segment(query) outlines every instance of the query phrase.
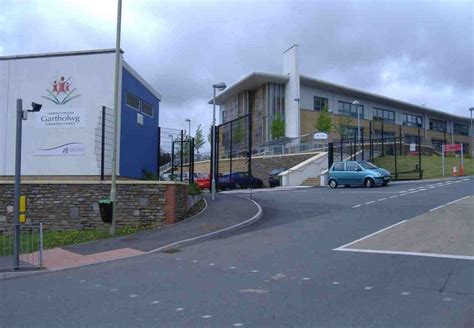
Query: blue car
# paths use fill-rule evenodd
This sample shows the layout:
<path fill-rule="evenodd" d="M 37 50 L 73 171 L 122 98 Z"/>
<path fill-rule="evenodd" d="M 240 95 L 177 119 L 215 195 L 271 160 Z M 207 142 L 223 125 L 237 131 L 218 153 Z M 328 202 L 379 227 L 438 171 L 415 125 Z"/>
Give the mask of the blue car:
<path fill-rule="evenodd" d="M 328 183 L 331 188 L 337 188 L 339 184 L 347 187 L 352 186 L 364 186 L 368 188 L 375 186 L 385 186 L 390 182 L 391 178 L 390 172 L 382 168 L 379 168 L 371 163 L 366 161 L 346 161 L 342 162 L 337 162 L 333 164 L 329 170 L 328 179 Z"/>

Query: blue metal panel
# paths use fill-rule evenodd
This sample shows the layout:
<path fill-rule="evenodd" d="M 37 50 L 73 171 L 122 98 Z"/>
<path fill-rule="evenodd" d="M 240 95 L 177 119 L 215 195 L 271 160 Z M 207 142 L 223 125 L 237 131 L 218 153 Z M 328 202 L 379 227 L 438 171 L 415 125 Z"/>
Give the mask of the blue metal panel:
<path fill-rule="evenodd" d="M 157 153 L 158 143 L 157 128 L 159 124 L 159 100 L 138 80 L 123 67 L 122 78 L 122 99 L 121 122 L 120 147 L 120 175 L 126 177 L 135 178 L 139 179 L 143 177 L 143 171 L 146 170 L 156 174 L 157 162 Z M 127 105 L 126 102 L 128 92 L 153 106 L 153 117 L 148 116 Z M 143 115 L 143 125 L 137 123 L 137 114 Z"/>

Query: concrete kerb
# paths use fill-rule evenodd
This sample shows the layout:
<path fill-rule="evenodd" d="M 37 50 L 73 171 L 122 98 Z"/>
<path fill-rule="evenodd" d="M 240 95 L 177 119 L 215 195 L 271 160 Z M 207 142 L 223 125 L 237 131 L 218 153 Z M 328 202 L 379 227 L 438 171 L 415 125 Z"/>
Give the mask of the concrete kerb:
<path fill-rule="evenodd" d="M 141 254 L 132 255 L 114 259 L 99 261 L 93 263 L 85 264 L 80 266 L 61 269 L 55 269 L 53 270 L 45 269 L 34 271 L 10 272 L 5 272 L 0 274 L 0 280 L 19 278 L 29 276 L 35 274 L 42 274 L 52 272 L 63 271 L 70 270 L 93 265 L 131 258 L 156 253 L 170 248 L 185 247 L 209 239 L 218 237 L 239 230 L 256 222 L 262 217 L 263 211 L 260 205 L 255 201 L 247 197 L 239 196 L 232 196 L 235 197 L 239 197 L 247 199 L 253 203 L 258 208 L 257 214 L 250 218 L 238 224 L 214 232 L 175 242 Z M 186 220 L 188 220 L 202 213 L 208 206 L 207 201 L 203 198 L 207 206 L 202 211 Z M 177 223 L 183 222 L 181 221 Z"/>
<path fill-rule="evenodd" d="M 163 251 L 169 249 L 178 248 L 188 246 L 193 244 L 199 242 L 213 238 L 219 237 L 230 233 L 235 232 L 256 222 L 262 217 L 263 211 L 261 207 L 257 202 L 250 198 L 241 196 L 233 196 L 235 197 L 239 197 L 247 199 L 253 203 L 258 209 L 257 213 L 252 217 L 242 222 L 232 226 L 214 232 L 191 238 L 172 243 L 158 248 L 147 252 L 147 254 Z"/>
<path fill-rule="evenodd" d="M 424 183 L 435 182 L 440 182 L 454 180 L 461 180 L 466 178 L 470 179 L 474 178 L 474 176 L 470 175 L 466 176 L 462 176 L 438 178 L 429 179 L 405 180 L 395 181 L 391 181 L 390 184 L 400 185 L 403 184 Z"/>

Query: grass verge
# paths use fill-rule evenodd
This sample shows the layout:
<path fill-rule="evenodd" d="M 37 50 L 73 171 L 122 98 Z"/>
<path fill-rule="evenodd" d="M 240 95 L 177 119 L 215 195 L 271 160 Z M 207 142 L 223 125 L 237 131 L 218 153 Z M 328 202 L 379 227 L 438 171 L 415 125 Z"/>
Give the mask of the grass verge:
<path fill-rule="evenodd" d="M 423 179 L 441 178 L 443 177 L 442 170 L 442 161 L 441 156 L 421 156 L 421 167 L 423 170 Z M 418 156 L 397 156 L 397 171 L 401 172 L 414 170 L 418 162 Z M 394 156 L 383 156 L 375 159 L 374 164 L 390 171 L 393 175 L 395 171 Z M 450 177 L 452 174 L 452 170 L 453 166 L 456 166 L 458 174 L 460 169 L 460 158 L 450 157 L 445 157 L 445 177 Z M 464 175 L 474 175 L 474 158 L 464 158 Z M 400 175 L 400 178 L 413 178 L 417 176 L 414 172 L 410 174 L 404 174 Z"/>
<path fill-rule="evenodd" d="M 112 237 L 109 234 L 108 230 L 92 229 L 88 230 L 52 231 L 44 231 L 43 236 L 43 248 L 46 249 L 82 243 L 102 239 L 107 239 Z M 38 250 L 38 234 L 28 235 L 22 233 L 21 238 L 21 245 L 22 253 L 34 252 Z M 0 256 L 12 255 L 13 235 L 0 235 Z M 122 236 L 149 229 L 145 227 L 122 227 L 124 228 L 117 228 L 115 237 Z"/>

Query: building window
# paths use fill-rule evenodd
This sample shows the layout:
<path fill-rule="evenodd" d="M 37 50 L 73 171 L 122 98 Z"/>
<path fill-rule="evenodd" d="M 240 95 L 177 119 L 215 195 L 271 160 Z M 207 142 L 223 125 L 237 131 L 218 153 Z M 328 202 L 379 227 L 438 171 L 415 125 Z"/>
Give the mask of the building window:
<path fill-rule="evenodd" d="M 314 110 L 320 111 L 324 109 L 322 108 L 328 108 L 328 99 L 326 98 L 315 96 L 314 99 Z"/>
<path fill-rule="evenodd" d="M 386 123 L 389 123 L 394 124 L 395 122 L 395 112 L 393 111 L 374 107 L 374 119 L 377 120 L 382 121 Z"/>
<path fill-rule="evenodd" d="M 432 130 L 442 132 L 446 132 L 447 130 L 447 122 L 445 121 L 440 120 L 430 119 L 429 125 L 429 129 Z"/>
<path fill-rule="evenodd" d="M 141 111 L 145 114 L 151 117 L 153 117 L 153 106 L 150 104 L 144 101 L 141 101 Z"/>
<path fill-rule="evenodd" d="M 419 139 L 417 135 L 405 134 L 404 137 L 405 141 L 404 142 L 408 144 L 416 143 L 416 145 L 419 141 Z"/>
<path fill-rule="evenodd" d="M 383 134 L 383 139 L 395 139 L 395 132 L 390 132 L 384 131 Z M 380 130 L 375 130 L 374 137 L 376 139 L 381 139 L 382 137 L 382 131 Z"/>
<path fill-rule="evenodd" d="M 358 134 L 358 128 L 353 126 L 342 126 L 342 137 L 351 138 L 357 138 Z M 360 133 L 362 139 L 364 135 L 364 128 L 362 127 L 360 127 Z"/>
<path fill-rule="evenodd" d="M 403 125 L 411 127 L 422 127 L 423 123 L 422 117 L 420 116 L 408 114 L 404 113 L 406 114 L 403 114 Z"/>
<path fill-rule="evenodd" d="M 454 134 L 463 135 L 468 135 L 469 133 L 469 126 L 465 124 L 453 123 L 453 132 Z"/>
<path fill-rule="evenodd" d="M 221 123 L 225 123 L 226 121 L 226 111 L 222 111 L 221 114 Z"/>
<path fill-rule="evenodd" d="M 126 104 L 131 107 L 138 111 L 140 111 L 140 99 L 132 94 L 127 92 L 126 97 Z"/>
<path fill-rule="evenodd" d="M 355 106 L 350 103 L 341 101 L 338 101 L 338 110 L 340 114 L 357 118 L 357 112 L 359 107 L 359 112 L 360 118 L 364 119 L 364 107 L 363 105 L 359 105 Z"/>

